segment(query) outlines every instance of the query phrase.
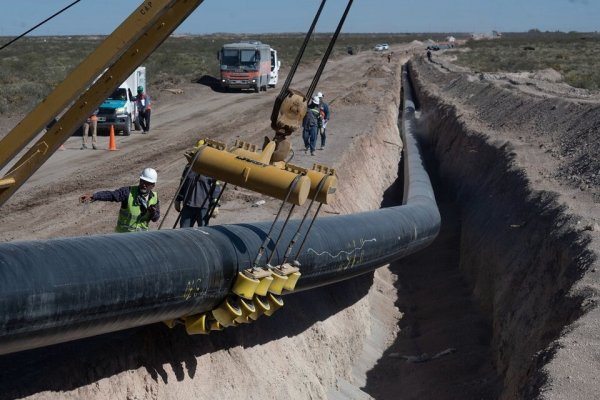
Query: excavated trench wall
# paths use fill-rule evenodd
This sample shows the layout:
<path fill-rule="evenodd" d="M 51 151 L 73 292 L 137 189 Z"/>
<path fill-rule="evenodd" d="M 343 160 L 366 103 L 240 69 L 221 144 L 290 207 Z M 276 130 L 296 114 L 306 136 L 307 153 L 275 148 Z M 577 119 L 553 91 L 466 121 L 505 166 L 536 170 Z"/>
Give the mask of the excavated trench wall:
<path fill-rule="evenodd" d="M 497 370 L 504 380 L 504 388 L 501 398 L 507 399 L 536 397 L 550 378 L 543 368 L 556 354 L 556 340 L 564 329 L 584 313 L 582 305 L 584 295 L 571 289 L 593 262 L 593 257 L 586 247 L 590 238 L 575 229 L 575 220 L 568 216 L 553 193 L 533 190 L 529 176 L 517 166 L 511 146 L 475 129 L 467 123 L 455 106 L 446 102 L 438 94 L 439 86 L 432 85 L 431 67 L 417 60 L 409 62 L 410 74 L 418 101 L 427 144 L 436 156 L 436 172 L 444 183 L 444 189 L 451 192 L 460 206 L 461 234 L 460 267 L 481 307 L 489 317 L 493 327 L 492 343 Z"/>

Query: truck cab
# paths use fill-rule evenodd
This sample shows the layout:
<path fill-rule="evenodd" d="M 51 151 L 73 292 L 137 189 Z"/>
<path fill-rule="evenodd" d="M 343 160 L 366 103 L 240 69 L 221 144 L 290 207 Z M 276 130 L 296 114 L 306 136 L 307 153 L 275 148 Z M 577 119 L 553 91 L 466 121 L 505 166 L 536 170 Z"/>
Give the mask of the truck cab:
<path fill-rule="evenodd" d="M 251 89 L 258 93 L 260 91 L 266 91 L 269 85 L 271 70 L 271 48 L 268 44 L 264 44 L 259 41 L 243 41 L 241 42 L 224 44 L 217 54 L 220 67 L 220 71 L 221 85 L 224 90 L 235 89 Z"/>

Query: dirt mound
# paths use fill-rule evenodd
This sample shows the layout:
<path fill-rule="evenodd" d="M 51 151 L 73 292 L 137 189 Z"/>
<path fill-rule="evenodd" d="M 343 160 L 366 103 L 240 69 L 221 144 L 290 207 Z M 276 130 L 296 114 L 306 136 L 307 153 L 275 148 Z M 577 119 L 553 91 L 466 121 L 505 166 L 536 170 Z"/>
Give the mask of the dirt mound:
<path fill-rule="evenodd" d="M 341 106 L 357 106 L 372 103 L 373 99 L 368 93 L 363 90 L 355 90 L 340 98 L 336 99 L 336 105 Z"/>
<path fill-rule="evenodd" d="M 563 78 L 561 73 L 551 68 L 542 70 L 536 71 L 530 74 L 530 78 L 540 80 L 557 83 L 558 82 L 562 82 Z"/>
<path fill-rule="evenodd" d="M 374 78 L 385 78 L 385 77 L 390 75 L 392 72 L 391 68 L 390 68 L 385 65 L 372 65 L 367 71 L 365 74 L 365 77 Z"/>

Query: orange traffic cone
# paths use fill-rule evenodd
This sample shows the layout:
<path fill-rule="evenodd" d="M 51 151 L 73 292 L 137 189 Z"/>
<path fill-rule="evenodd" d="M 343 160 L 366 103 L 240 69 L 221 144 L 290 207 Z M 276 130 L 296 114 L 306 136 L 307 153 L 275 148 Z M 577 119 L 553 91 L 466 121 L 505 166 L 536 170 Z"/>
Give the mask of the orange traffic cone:
<path fill-rule="evenodd" d="M 112 124 L 110 127 L 109 150 L 112 151 L 117 150 L 115 136 L 114 127 Z"/>

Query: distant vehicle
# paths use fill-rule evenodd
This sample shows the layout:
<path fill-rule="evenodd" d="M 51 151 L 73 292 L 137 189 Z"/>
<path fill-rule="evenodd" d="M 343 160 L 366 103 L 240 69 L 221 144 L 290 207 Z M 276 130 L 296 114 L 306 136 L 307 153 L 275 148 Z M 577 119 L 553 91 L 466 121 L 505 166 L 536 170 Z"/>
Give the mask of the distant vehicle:
<path fill-rule="evenodd" d="M 125 136 L 129 136 L 133 127 L 136 130 L 141 130 L 138 119 L 138 112 L 136 102 L 137 87 L 142 86 L 146 92 L 146 67 L 140 66 L 99 106 L 98 119 L 97 125 L 99 129 L 108 129 L 113 125 L 115 132 L 121 131 Z"/>
<path fill-rule="evenodd" d="M 253 89 L 256 93 L 262 90 L 266 91 L 269 84 L 271 72 L 271 47 L 259 41 L 244 41 L 242 42 L 225 44 L 217 54 L 220 65 L 221 85 L 224 89 L 236 88 L 243 89 Z"/>
<path fill-rule="evenodd" d="M 431 50 L 435 51 L 449 49 L 453 48 L 456 46 L 452 43 L 441 43 L 437 44 L 431 45 L 427 47 L 427 50 Z"/>
<path fill-rule="evenodd" d="M 277 86 L 278 80 L 278 74 L 280 69 L 281 63 L 282 62 L 278 59 L 278 55 L 277 50 L 276 50 L 272 48 L 270 49 L 271 55 L 271 72 L 268 85 L 273 88 Z"/>
<path fill-rule="evenodd" d="M 383 47 L 383 50 L 387 50 L 389 49 L 389 45 L 386 43 L 380 45 Z"/>
<path fill-rule="evenodd" d="M 383 51 L 384 49 L 383 45 L 381 44 L 377 44 L 376 46 L 375 44 L 374 50 L 377 51 Z"/>

